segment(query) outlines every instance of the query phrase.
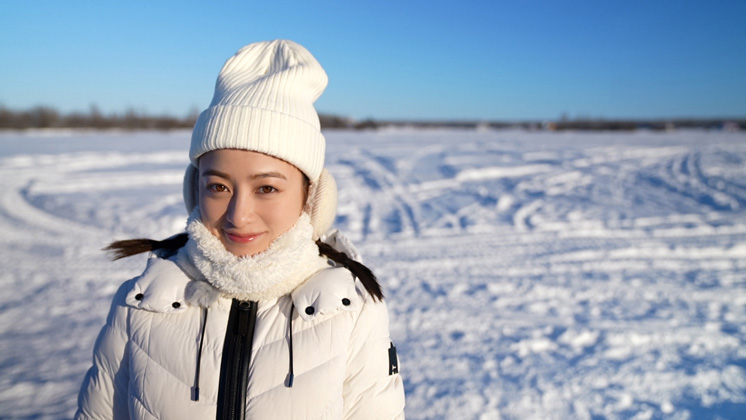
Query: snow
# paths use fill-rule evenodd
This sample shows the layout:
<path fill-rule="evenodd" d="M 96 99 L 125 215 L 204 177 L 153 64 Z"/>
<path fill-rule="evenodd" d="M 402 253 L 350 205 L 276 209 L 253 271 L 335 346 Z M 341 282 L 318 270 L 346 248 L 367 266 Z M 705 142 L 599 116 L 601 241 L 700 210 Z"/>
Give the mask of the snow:
<path fill-rule="evenodd" d="M 434 130 L 385 130 L 376 132 L 328 132 L 328 166 L 341 188 L 337 225 L 353 239 L 384 284 L 391 315 L 391 332 L 399 351 L 407 395 L 408 419 L 746 419 L 746 134 L 703 131 L 612 133 Z M 162 238 L 183 230 L 186 213 L 181 200 L 181 182 L 187 159 L 189 132 L 159 133 L 32 132 L 0 134 L 0 262 L 0 285 L 0 418 L 70 418 L 75 410 L 77 390 L 91 359 L 91 350 L 117 285 L 143 270 L 144 256 L 111 263 L 100 249 L 112 240 L 136 237 Z"/>

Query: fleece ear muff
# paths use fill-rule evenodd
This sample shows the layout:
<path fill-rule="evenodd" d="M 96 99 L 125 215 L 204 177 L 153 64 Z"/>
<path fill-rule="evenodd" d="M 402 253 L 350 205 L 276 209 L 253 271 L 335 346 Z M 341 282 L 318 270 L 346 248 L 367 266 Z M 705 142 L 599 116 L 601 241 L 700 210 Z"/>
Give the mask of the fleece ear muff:
<path fill-rule="evenodd" d="M 335 181 L 331 174 L 325 169 L 323 169 L 317 181 L 310 186 L 309 195 L 306 210 L 311 218 L 311 223 L 314 229 L 313 239 L 316 240 L 330 229 L 336 217 L 337 201 L 337 186 Z"/>
<path fill-rule="evenodd" d="M 184 202 L 187 210 L 187 214 L 191 214 L 192 210 L 198 205 L 198 170 L 195 166 L 190 164 L 185 171 L 183 186 L 183 192 Z"/>

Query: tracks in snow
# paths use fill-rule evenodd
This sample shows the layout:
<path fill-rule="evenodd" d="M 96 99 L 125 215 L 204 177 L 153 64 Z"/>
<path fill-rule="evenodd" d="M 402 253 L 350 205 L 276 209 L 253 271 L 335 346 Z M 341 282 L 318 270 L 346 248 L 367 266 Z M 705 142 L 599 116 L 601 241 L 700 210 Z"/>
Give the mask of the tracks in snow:
<path fill-rule="evenodd" d="M 351 236 L 384 284 L 391 313 L 391 328 L 405 367 L 409 418 L 476 418 L 483 414 L 506 418 L 622 418 L 634 411 L 664 418 L 663 409 L 677 417 L 714 417 L 718 403 L 742 407 L 746 310 L 746 209 L 746 148 L 743 135 L 732 137 L 721 133 L 641 134 L 558 134 L 511 132 L 381 132 L 371 133 L 329 132 L 327 165 L 341 186 L 337 226 Z M 0 340 L 19 344 L 0 356 L 0 403 L 12 417 L 68 418 L 91 348 L 114 288 L 143 267 L 139 259 L 111 264 L 97 249 L 115 237 L 164 237 L 182 229 L 185 216 L 181 200 L 181 175 L 186 162 L 187 133 L 176 152 L 169 135 L 133 135 L 109 151 L 99 139 L 76 143 L 76 152 L 62 150 L 52 153 L 24 144 L 0 152 L 0 174 L 8 185 L 0 195 L 0 243 L 4 269 L 0 281 L 9 293 L 0 299 Z"/>

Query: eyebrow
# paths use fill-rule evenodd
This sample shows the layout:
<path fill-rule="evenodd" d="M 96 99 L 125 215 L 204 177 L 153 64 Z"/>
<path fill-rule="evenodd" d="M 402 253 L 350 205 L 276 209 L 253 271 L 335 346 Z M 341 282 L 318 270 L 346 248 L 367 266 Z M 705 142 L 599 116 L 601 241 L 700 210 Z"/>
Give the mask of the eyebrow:
<path fill-rule="evenodd" d="M 254 174 L 248 178 L 254 180 L 256 179 L 273 178 L 277 178 L 287 180 L 287 178 L 280 172 L 271 171 L 269 172 L 265 172 Z M 227 174 L 214 169 L 208 169 L 201 173 L 201 176 L 216 176 L 227 179 L 232 178 Z"/>

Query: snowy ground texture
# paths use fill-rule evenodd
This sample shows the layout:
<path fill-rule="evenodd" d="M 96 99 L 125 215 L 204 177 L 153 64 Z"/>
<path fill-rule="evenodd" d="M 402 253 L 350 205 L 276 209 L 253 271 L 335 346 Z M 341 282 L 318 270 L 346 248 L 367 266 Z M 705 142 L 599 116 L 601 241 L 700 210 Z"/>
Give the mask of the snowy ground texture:
<path fill-rule="evenodd" d="M 384 282 L 392 317 L 391 331 L 399 349 L 406 386 L 408 419 L 746 419 L 746 134 L 713 132 L 639 133 L 537 133 L 514 131 L 400 131 L 328 133 L 328 166 L 341 187 L 338 226 L 360 245 L 366 260 Z M 161 238 L 183 230 L 185 214 L 180 193 L 189 133 L 59 133 L 0 133 L 0 286 L 0 418 L 58 419 L 73 416 L 79 384 L 89 364 L 93 343 L 117 286 L 143 269 L 144 256 L 112 264 L 99 249 L 112 240 L 143 236 Z"/>

